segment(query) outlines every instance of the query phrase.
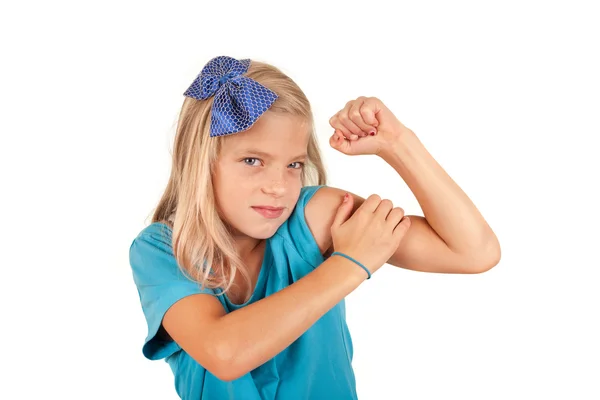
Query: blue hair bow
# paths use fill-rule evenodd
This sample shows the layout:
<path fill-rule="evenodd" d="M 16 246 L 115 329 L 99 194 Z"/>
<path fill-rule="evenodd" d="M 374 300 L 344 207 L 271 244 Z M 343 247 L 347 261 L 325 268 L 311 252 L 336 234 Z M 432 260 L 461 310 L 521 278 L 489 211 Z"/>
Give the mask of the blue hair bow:
<path fill-rule="evenodd" d="M 254 123 L 273 103 L 278 97 L 274 92 L 250 78 L 243 76 L 250 64 L 250 59 L 239 60 L 226 56 L 219 56 L 210 60 L 204 67 L 199 75 L 185 92 L 184 96 L 202 100 L 215 96 L 212 108 L 210 132 L 211 137 L 226 135 L 243 131 L 251 127 Z"/>

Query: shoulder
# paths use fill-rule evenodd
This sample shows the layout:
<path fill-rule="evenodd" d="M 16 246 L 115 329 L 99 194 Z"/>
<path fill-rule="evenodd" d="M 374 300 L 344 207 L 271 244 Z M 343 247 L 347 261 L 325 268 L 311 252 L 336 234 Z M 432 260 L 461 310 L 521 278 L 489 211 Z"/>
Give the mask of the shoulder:
<path fill-rule="evenodd" d="M 132 241 L 129 248 L 129 260 L 135 276 L 139 274 L 145 274 L 151 271 L 155 273 L 162 270 L 166 270 L 165 265 L 169 265 L 169 269 L 176 264 L 172 249 L 172 233 L 171 229 L 168 225 L 156 222 L 149 225 L 142 229 Z"/>
<path fill-rule="evenodd" d="M 363 198 L 346 190 L 341 189 L 329 186 L 320 186 L 306 204 L 305 209 L 305 216 L 306 222 L 317 243 L 322 254 L 328 254 L 331 250 L 332 242 L 330 229 L 338 209 L 342 202 L 345 194 L 348 193 L 353 196 L 354 202 L 352 214 L 364 201 Z"/>
<path fill-rule="evenodd" d="M 172 228 L 168 224 L 160 222 L 154 222 L 147 226 L 142 229 L 132 241 L 132 245 L 140 241 L 148 241 L 158 246 L 162 245 L 171 247 L 172 232 Z"/>

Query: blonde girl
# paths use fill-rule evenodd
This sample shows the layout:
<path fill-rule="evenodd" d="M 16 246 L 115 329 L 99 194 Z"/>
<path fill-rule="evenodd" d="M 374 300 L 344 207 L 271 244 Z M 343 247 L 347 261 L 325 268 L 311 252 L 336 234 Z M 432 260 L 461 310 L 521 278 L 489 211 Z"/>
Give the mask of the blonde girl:
<path fill-rule="evenodd" d="M 305 400 L 310 399 L 357 399 L 356 386 L 352 365 L 353 347 L 345 316 L 344 298 L 386 264 L 421 271 L 447 273 L 482 273 L 497 264 L 501 255 L 496 236 L 468 198 L 424 148 L 412 130 L 406 128 L 378 98 L 362 97 L 348 102 L 329 122 L 334 130 L 329 145 L 347 155 L 373 154 L 388 162 L 412 190 L 427 217 L 405 216 L 403 210 L 375 194 L 365 198 L 328 186 L 308 99 L 296 83 L 273 65 L 219 55 L 208 62 L 186 92 L 174 143 L 171 176 L 150 224 L 135 237 L 130 248 L 130 265 L 148 327 L 142 353 L 150 360 L 164 359 L 172 367 L 176 392 L 183 399 Z"/>

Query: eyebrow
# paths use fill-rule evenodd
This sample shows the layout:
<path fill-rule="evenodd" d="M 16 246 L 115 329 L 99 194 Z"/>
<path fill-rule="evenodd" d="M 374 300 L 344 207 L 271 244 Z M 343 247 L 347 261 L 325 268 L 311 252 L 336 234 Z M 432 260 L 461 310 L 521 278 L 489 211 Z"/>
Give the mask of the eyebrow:
<path fill-rule="evenodd" d="M 273 157 L 269 154 L 260 150 L 256 149 L 246 149 L 241 151 L 241 153 L 248 154 L 257 155 L 264 158 L 271 158 Z M 293 159 L 306 158 L 307 156 L 306 151 L 295 157 L 293 157 Z"/>

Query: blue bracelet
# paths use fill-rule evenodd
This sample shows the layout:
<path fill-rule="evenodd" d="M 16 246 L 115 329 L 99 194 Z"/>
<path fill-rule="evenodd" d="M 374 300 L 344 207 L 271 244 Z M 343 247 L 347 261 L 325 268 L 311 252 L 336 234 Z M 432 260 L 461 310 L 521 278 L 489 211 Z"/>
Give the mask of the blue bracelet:
<path fill-rule="evenodd" d="M 367 280 L 371 278 L 371 274 L 369 270 L 362 264 L 353 258 L 343 253 L 336 251 L 332 253 L 331 256 L 336 255 L 336 254 L 344 257 L 356 263 L 357 264 L 367 272 L 368 276 Z"/>

